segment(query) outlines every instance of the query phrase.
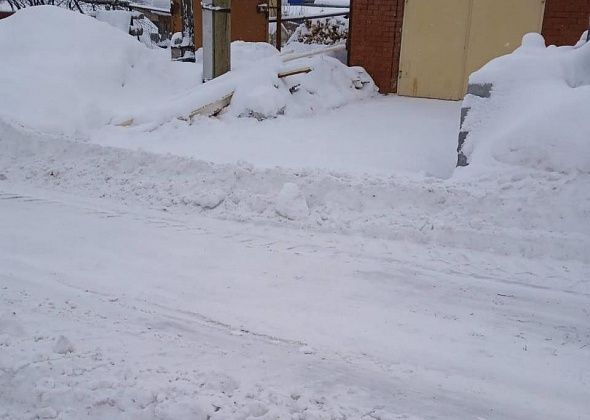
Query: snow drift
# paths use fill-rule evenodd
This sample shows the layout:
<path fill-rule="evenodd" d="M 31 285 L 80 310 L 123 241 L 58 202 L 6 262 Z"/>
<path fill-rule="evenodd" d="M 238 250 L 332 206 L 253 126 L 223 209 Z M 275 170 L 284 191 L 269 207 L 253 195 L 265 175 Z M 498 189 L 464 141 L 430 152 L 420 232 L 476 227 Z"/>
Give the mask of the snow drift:
<path fill-rule="evenodd" d="M 479 84 L 492 83 L 491 98 L 481 98 L 468 94 L 463 105 L 471 108 L 463 127 L 469 134 L 463 148 L 470 164 L 470 171 L 496 168 L 503 165 L 509 165 L 542 171 L 590 174 L 590 120 L 587 109 L 590 102 L 590 43 L 580 42 L 576 47 L 546 47 L 543 37 L 537 34 L 529 34 L 524 37 L 522 46 L 512 54 L 494 60 L 470 77 L 470 83 Z"/>
<path fill-rule="evenodd" d="M 187 114 L 226 92 L 235 91 L 234 100 L 228 112 L 229 117 L 243 116 L 272 117 L 282 114 L 303 114 L 340 106 L 350 101 L 376 94 L 371 78 L 361 69 L 350 69 L 331 57 L 317 57 L 291 62 L 291 67 L 310 66 L 315 70 L 309 74 L 279 79 L 276 72 L 286 67 L 275 48 L 265 44 L 236 43 L 232 46 L 234 71 L 202 86 L 202 67 L 199 61 L 195 64 L 171 62 L 168 50 L 148 49 L 131 36 L 105 23 L 81 14 L 52 6 L 26 8 L 0 22 L 0 54 L 3 58 L 3 71 L 0 77 L 0 118 L 12 123 L 47 132 L 78 136 L 96 128 L 134 118 L 137 122 L 158 124 Z M 354 79 L 364 80 L 365 88 L 355 88 Z"/>
<path fill-rule="evenodd" d="M 199 87 L 173 96 L 153 107 L 143 107 L 132 113 L 122 114 L 118 121 L 122 122 L 131 119 L 137 124 L 148 124 L 157 126 L 178 117 L 186 119 L 193 111 L 233 93 L 230 107 L 225 111 L 225 115 L 230 117 L 254 117 L 258 119 L 274 118 L 280 115 L 301 116 L 311 115 L 320 111 L 337 108 L 353 101 L 367 98 L 377 94 L 377 90 L 370 76 L 360 67 L 350 68 L 344 65 L 336 58 L 318 55 L 284 62 L 288 57 L 280 55 L 275 48 L 265 43 L 256 43 L 234 42 L 232 46 L 232 71 L 221 76 Z M 314 71 L 279 79 L 279 73 L 303 68 L 308 67 Z M 196 52 L 197 63 L 200 63 L 202 52 Z"/>
<path fill-rule="evenodd" d="M 149 49 L 132 37 L 117 28 L 88 16 L 53 6 L 40 6 L 23 9 L 0 23 L 0 54 L 3 58 L 3 71 L 0 80 L 0 117 L 22 125 L 49 132 L 58 132 L 71 135 L 106 124 L 118 113 L 134 107 L 141 103 L 156 103 L 174 92 L 196 87 L 201 77 L 196 66 L 170 62 L 166 51 Z"/>

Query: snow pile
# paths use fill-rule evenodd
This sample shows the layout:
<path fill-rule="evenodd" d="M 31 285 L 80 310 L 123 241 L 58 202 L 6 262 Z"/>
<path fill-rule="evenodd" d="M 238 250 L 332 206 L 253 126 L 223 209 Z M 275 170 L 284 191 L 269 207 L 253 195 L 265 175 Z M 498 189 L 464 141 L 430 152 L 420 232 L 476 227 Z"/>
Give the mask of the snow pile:
<path fill-rule="evenodd" d="M 124 32 L 124 33 L 128 33 L 130 28 L 132 12 L 128 11 L 120 10 L 98 10 L 96 14 L 95 18 L 100 21 L 107 23 L 116 28 Z"/>
<path fill-rule="evenodd" d="M 165 122 L 188 116 L 195 110 L 234 92 L 232 104 L 227 113 L 230 117 L 247 117 L 266 118 L 284 114 L 303 115 L 340 106 L 375 94 L 374 84 L 364 70 L 347 67 L 331 57 L 317 57 L 296 60 L 286 64 L 276 50 L 269 45 L 238 43 L 234 45 L 233 71 L 203 86 L 201 61 L 195 64 L 170 62 L 169 51 L 147 48 L 135 39 L 117 28 L 83 15 L 56 7 L 46 6 L 25 9 L 0 22 L 0 54 L 3 58 L 3 71 L 0 80 L 0 118 L 11 123 L 46 132 L 85 137 L 91 130 L 132 120 L 135 124 L 148 123 L 156 127 Z M 278 78 L 278 72 L 309 65 L 314 70 L 308 74 Z"/>
<path fill-rule="evenodd" d="M 309 209 L 305 198 L 297 184 L 290 182 L 284 184 L 277 198 L 276 209 L 277 214 L 291 220 L 303 219 L 309 216 Z"/>
<path fill-rule="evenodd" d="M 545 42 L 540 34 L 528 34 L 523 39 L 522 46 L 512 54 L 494 60 L 470 77 L 470 83 L 481 84 L 492 83 L 491 98 L 481 98 L 467 94 L 464 105 L 471 108 L 463 128 L 469 132 L 463 151 L 468 158 L 470 171 L 490 169 L 505 165 L 512 165 L 536 170 L 574 174 L 579 173 L 590 174 L 590 118 L 587 111 L 590 100 L 590 43 L 581 43 L 574 47 L 545 47 Z"/>
<path fill-rule="evenodd" d="M 251 76 L 258 78 L 256 88 L 252 89 L 245 83 L 236 87 L 236 93 L 231 110 L 233 114 L 241 116 L 261 114 L 272 117 L 283 113 L 292 116 L 304 116 L 311 115 L 317 112 L 337 108 L 351 102 L 375 96 L 377 91 L 373 82 L 369 75 L 361 68 L 350 68 L 342 64 L 338 59 L 325 56 L 317 56 L 298 60 L 289 65 L 283 65 L 275 70 L 287 71 L 307 66 L 313 70 L 308 73 L 291 76 L 280 80 L 276 74 L 268 70 L 265 78 L 263 71 L 266 70 L 264 65 L 252 70 Z"/>
<path fill-rule="evenodd" d="M 87 13 L 98 20 L 109 24 L 126 33 L 135 33 L 138 40 L 150 48 L 159 48 L 157 43 L 153 41 L 161 38 L 157 26 L 142 14 L 136 11 L 116 10 L 106 10 L 101 9 Z"/>
<path fill-rule="evenodd" d="M 544 258 L 573 259 L 589 262 L 590 232 L 590 177 L 539 172 L 523 174 L 495 173 L 487 179 L 480 177 L 475 181 L 439 180 L 432 178 L 407 179 L 399 176 L 385 177 L 361 176 L 318 169 L 294 170 L 279 167 L 263 169 L 247 164 L 213 164 L 194 158 L 109 147 L 28 133 L 0 123 L 0 172 L 5 178 L 0 187 L 12 192 L 25 185 L 75 194 L 165 210 L 166 214 L 201 214 L 216 218 L 291 226 L 312 231 L 335 232 L 513 255 Z M 204 124 L 195 126 L 194 139 L 213 125 Z M 332 154 L 331 148 L 319 148 L 319 153 Z M 249 123 L 262 126 L 275 121 Z M 179 133 L 171 129 L 168 134 L 171 138 Z M 265 149 L 257 147 L 258 154 L 266 153 Z M 215 124 L 226 125 L 222 122 L 214 120 Z"/>
<path fill-rule="evenodd" d="M 345 42 L 348 36 L 349 26 L 349 20 L 341 17 L 331 17 L 333 18 L 307 20 L 297 28 L 289 40 L 287 45 L 295 42 L 307 44 L 318 44 L 331 45 L 342 42 Z"/>
<path fill-rule="evenodd" d="M 23 9 L 9 18 L 0 21 L 0 55 L 3 59 L 0 81 L 0 118 L 18 124 L 44 131 L 74 135 L 108 124 L 116 114 L 126 112 L 140 104 L 155 104 L 172 93 L 196 87 L 200 82 L 201 76 L 199 67 L 184 63 L 171 63 L 168 51 L 149 49 L 128 34 L 110 25 L 88 16 L 53 6 L 41 6 Z"/>
<path fill-rule="evenodd" d="M 137 125 L 148 124 L 148 128 L 157 127 L 176 118 L 190 120 L 191 113 L 215 101 L 233 94 L 230 106 L 224 112 L 224 117 L 253 117 L 260 120 L 285 115 L 298 117 L 311 115 L 321 111 L 337 108 L 354 101 L 365 99 L 377 95 L 377 90 L 371 77 L 361 68 L 347 66 L 337 59 L 326 55 L 319 55 L 291 60 L 289 54 L 282 55 L 271 45 L 264 43 L 233 42 L 232 47 L 232 71 L 217 78 L 195 89 L 174 96 L 156 106 L 145 107 L 133 114 L 122 114 L 117 122 L 132 121 Z M 310 72 L 281 78 L 278 74 L 309 67 Z M 196 55 L 197 65 L 202 63 L 202 51 L 198 51 Z"/>

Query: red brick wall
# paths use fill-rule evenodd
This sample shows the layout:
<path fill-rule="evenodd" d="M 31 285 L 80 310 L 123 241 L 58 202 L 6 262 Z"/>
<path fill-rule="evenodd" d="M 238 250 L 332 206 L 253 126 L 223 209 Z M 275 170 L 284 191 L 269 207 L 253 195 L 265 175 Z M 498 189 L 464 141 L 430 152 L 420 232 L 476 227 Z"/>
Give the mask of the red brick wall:
<path fill-rule="evenodd" d="M 397 88 L 397 78 L 399 67 L 399 60 L 401 45 L 401 35 L 403 16 L 404 0 L 351 0 L 351 23 L 349 45 L 349 64 L 363 66 L 373 78 L 382 93 L 395 92 Z"/>
<path fill-rule="evenodd" d="M 578 41 L 581 35 L 588 27 L 588 20 L 590 13 L 590 0 L 547 0 L 543 25 L 543 34 L 548 45 L 572 45 Z"/>

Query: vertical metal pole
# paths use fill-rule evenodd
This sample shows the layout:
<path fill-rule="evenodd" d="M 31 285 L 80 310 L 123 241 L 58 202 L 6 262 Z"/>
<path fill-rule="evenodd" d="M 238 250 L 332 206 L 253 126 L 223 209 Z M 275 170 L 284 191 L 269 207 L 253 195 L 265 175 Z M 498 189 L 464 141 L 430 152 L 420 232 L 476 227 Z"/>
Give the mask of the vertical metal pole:
<path fill-rule="evenodd" d="M 276 2 L 277 6 L 276 19 L 276 30 L 275 34 L 276 46 L 277 50 L 281 51 L 282 43 L 282 0 L 277 0 Z"/>
<path fill-rule="evenodd" d="M 586 41 L 589 42 L 590 42 L 590 15 L 589 17 L 589 21 L 588 28 L 587 37 Z"/>
<path fill-rule="evenodd" d="M 203 52 L 203 81 L 208 81 L 221 75 L 229 71 L 231 67 L 231 0 L 202 0 Z"/>
<path fill-rule="evenodd" d="M 182 16 L 182 41 L 180 46 L 182 52 L 181 61 L 195 61 L 194 48 L 194 29 L 193 6 L 193 0 L 181 0 Z"/>

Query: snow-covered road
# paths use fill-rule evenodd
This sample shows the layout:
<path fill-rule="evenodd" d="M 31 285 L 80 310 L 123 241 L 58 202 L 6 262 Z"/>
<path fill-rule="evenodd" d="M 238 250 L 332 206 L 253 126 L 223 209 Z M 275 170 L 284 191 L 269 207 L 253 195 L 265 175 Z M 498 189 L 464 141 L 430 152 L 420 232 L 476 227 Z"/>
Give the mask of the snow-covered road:
<path fill-rule="evenodd" d="M 520 52 L 494 61 L 473 80 L 493 84 L 492 97 L 463 102 L 471 108 L 461 127 L 470 132 L 462 150 L 471 165 L 455 169 L 461 103 L 377 95 L 370 77 L 361 68 L 350 68 L 331 56 L 316 56 L 287 62 L 294 66 L 309 66 L 314 71 L 279 79 L 288 59 L 266 43 L 233 43 L 232 72 L 202 85 L 200 56 L 194 64 L 171 62 L 168 51 L 146 48 L 122 31 L 75 12 L 49 6 L 26 8 L 0 23 L 0 226 L 0 419 L 151 419 L 155 420 L 338 419 L 589 419 L 590 400 L 590 166 L 585 106 L 590 96 L 589 46 L 544 48 L 540 36 L 526 37 Z M 190 117 L 198 110 L 233 91 L 231 104 L 215 118 Z"/>
<path fill-rule="evenodd" d="M 15 184 L 4 184 L 0 197 L 0 400 L 0 417 L 121 418 L 362 418 L 529 418 L 582 419 L 590 412 L 590 266 L 572 261 L 510 257 L 465 250 L 226 221 L 123 206 Z M 55 353 L 54 342 L 61 335 L 67 336 L 75 350 L 69 354 Z"/>

